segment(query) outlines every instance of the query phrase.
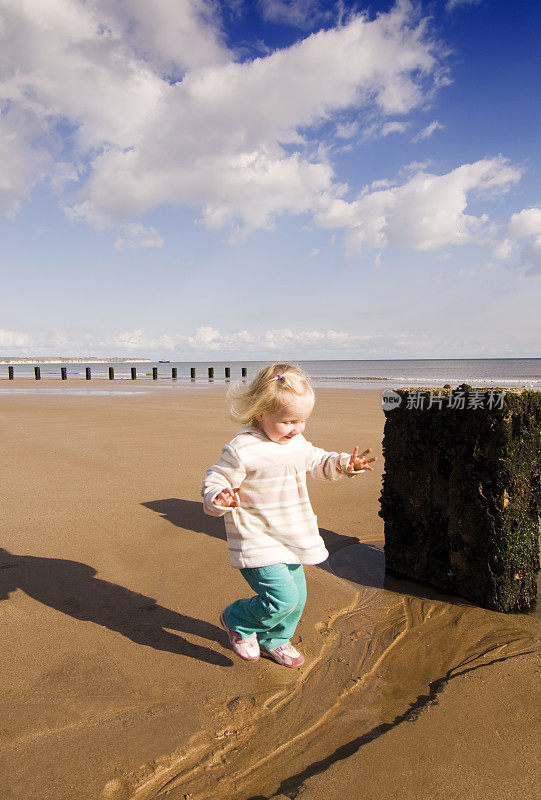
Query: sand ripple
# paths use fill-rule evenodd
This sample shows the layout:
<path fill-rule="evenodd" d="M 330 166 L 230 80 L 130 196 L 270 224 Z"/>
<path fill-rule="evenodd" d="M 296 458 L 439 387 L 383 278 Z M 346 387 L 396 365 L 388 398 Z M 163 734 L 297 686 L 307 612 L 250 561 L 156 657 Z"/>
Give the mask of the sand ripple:
<path fill-rule="evenodd" d="M 171 799 L 254 800 L 298 788 L 306 778 L 322 770 L 398 724 L 414 717 L 425 704 L 436 701 L 437 694 L 449 679 L 486 665 L 540 649 L 532 619 L 522 615 L 505 615 L 471 606 L 466 601 L 438 599 L 420 588 L 418 596 L 375 586 L 365 586 L 352 568 L 348 548 L 340 552 L 333 562 L 333 571 L 358 581 L 358 594 L 352 604 L 340 610 L 320 625 L 321 648 L 317 657 L 283 686 L 255 691 L 250 695 L 232 698 L 214 710 L 211 725 L 198 733 L 179 750 L 163 757 L 126 778 L 116 796 L 133 800 L 151 800 L 165 796 Z"/>

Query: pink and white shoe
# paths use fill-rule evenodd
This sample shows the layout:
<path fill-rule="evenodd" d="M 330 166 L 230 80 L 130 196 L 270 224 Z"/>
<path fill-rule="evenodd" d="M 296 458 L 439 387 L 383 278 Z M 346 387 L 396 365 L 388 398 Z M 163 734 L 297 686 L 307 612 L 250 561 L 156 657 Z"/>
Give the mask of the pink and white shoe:
<path fill-rule="evenodd" d="M 300 667 L 305 661 L 304 656 L 294 648 L 292 644 L 289 641 L 282 645 L 276 648 L 268 649 L 263 646 L 260 648 L 262 655 L 267 655 L 283 666 L 290 667 Z"/>
<path fill-rule="evenodd" d="M 254 661 L 259 659 L 260 655 L 260 650 L 256 632 L 244 640 L 238 632 L 228 628 L 225 622 L 224 612 L 222 611 L 219 616 L 220 625 L 224 628 L 228 635 L 231 646 L 234 652 L 241 658 L 248 661 Z"/>

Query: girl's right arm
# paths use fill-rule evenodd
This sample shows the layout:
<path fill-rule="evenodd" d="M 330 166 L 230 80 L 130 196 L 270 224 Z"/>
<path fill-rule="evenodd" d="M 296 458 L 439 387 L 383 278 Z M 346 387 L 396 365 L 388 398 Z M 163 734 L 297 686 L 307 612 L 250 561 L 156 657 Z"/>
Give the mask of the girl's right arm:
<path fill-rule="evenodd" d="M 201 492 L 203 499 L 204 512 L 212 516 L 223 516 L 227 510 L 231 510 L 232 506 L 227 507 L 214 504 L 215 497 L 225 489 L 234 489 L 240 486 L 246 475 L 246 470 L 234 447 L 228 444 L 223 449 L 219 460 L 207 470 Z"/>

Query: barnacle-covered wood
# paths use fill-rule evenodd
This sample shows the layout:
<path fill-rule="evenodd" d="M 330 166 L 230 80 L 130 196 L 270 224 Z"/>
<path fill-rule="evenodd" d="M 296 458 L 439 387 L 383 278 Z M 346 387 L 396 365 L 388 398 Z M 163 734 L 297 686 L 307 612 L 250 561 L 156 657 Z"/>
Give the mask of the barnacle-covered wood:
<path fill-rule="evenodd" d="M 425 389 L 424 408 L 407 407 L 408 399 L 420 389 L 400 389 L 401 405 L 386 412 L 383 446 L 385 465 L 380 514 L 385 524 L 385 568 L 392 573 L 429 583 L 444 592 L 463 596 L 487 608 L 508 612 L 529 610 L 536 598 L 536 579 L 539 568 L 539 542 L 541 499 L 541 392 L 496 389 L 482 390 L 463 384 L 457 390 Z M 443 398 L 442 404 L 429 406 L 429 393 Z M 464 407 L 451 407 L 459 396 L 464 396 Z M 474 398 L 484 400 L 477 408 L 469 407 Z M 496 395 L 504 391 L 502 408 Z"/>

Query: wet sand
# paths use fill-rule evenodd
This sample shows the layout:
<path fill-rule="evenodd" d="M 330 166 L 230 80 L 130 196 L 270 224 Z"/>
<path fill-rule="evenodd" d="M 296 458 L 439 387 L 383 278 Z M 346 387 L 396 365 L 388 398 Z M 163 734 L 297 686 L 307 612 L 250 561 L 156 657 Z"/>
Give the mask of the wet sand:
<path fill-rule="evenodd" d="M 75 380 L 36 382 L 32 380 L 0 381 L 0 416 L 2 432 L 2 537 L 0 555 L 0 618 L 4 643 L 0 653 L 0 799 L 5 800 L 144 800 L 161 796 L 244 800 L 282 795 L 299 798 L 468 800 L 479 797 L 510 798 L 534 795 L 539 782 L 540 698 L 539 614 L 503 616 L 423 586 L 384 576 L 382 520 L 378 517 L 384 419 L 378 391 L 321 389 L 305 435 L 322 448 L 344 450 L 371 446 L 378 459 L 374 473 L 332 483 L 310 481 L 311 499 L 332 557 L 327 568 L 307 566 L 308 602 L 294 641 L 307 657 L 302 670 L 288 670 L 264 659 L 253 665 L 236 660 L 216 619 L 222 607 L 250 591 L 238 572 L 229 566 L 222 520 L 204 516 L 199 492 L 203 473 L 238 427 L 227 418 L 223 385 L 203 386 Z"/>

